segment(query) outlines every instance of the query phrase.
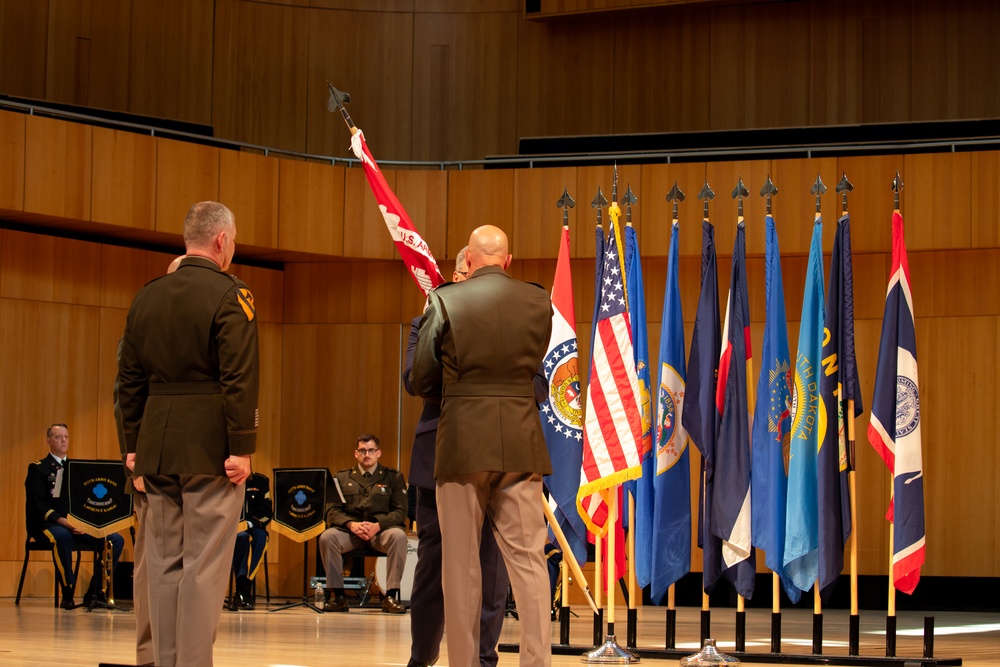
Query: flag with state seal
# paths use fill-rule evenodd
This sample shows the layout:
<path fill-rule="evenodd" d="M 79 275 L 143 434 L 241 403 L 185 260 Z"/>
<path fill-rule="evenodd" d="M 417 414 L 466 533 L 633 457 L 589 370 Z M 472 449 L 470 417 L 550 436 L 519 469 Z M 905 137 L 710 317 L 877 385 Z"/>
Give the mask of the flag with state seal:
<path fill-rule="evenodd" d="M 893 477 L 892 498 L 886 518 L 893 523 L 892 575 L 894 587 L 907 594 L 912 594 L 918 584 L 925 559 L 925 534 L 920 402 L 918 380 L 914 316 L 902 217 L 897 209 L 892 215 L 892 233 L 893 239 L 892 270 L 886 296 L 868 436 L 870 442 L 889 469 Z"/>
<path fill-rule="evenodd" d="M 582 519 L 576 508 L 576 497 L 579 486 L 582 463 L 583 421 L 577 340 L 570 265 L 569 229 L 563 226 L 551 297 L 553 314 L 552 331 L 542 370 L 548 389 L 548 399 L 541 407 L 542 425 L 552 465 L 553 473 L 543 479 L 554 514 L 578 562 L 586 562 L 587 532 Z"/>

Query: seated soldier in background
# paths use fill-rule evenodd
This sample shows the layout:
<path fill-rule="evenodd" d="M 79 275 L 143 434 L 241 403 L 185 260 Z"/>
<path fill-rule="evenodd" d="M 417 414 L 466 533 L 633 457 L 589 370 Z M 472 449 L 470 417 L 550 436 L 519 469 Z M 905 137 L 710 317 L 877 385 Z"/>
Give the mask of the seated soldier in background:
<path fill-rule="evenodd" d="M 245 609 L 250 610 L 255 607 L 254 584 L 255 578 L 267 547 L 268 538 L 267 525 L 273 518 L 273 507 L 269 489 L 269 478 L 262 473 L 254 472 L 245 482 L 244 518 L 246 523 L 246 529 L 237 533 L 233 561 L 233 572 L 236 577 L 236 589 L 230 603 L 229 610 Z"/>
<path fill-rule="evenodd" d="M 53 558 L 58 580 L 62 588 L 62 601 L 60 606 L 64 609 L 72 609 L 76 606 L 74 602 L 75 576 L 73 571 L 72 552 L 75 547 L 83 547 L 99 553 L 103 551 L 105 538 L 93 537 L 72 526 L 67 519 L 69 512 L 68 477 L 65 473 L 69 439 L 67 424 L 58 423 L 50 425 L 46 431 L 46 440 L 50 453 L 43 458 L 29 464 L 25 482 L 26 504 L 26 526 L 29 536 L 41 543 L 51 543 Z M 95 572 L 84 598 L 85 605 L 95 596 L 101 600 L 101 572 Z M 106 538 L 111 543 L 113 552 L 113 567 L 116 567 L 124 545 L 124 538 L 115 532 Z"/>
<path fill-rule="evenodd" d="M 398 471 L 378 464 L 381 453 L 378 437 L 367 433 L 357 437 L 355 455 L 358 465 L 338 472 L 335 476 L 332 504 L 326 515 L 327 529 L 319 536 L 319 549 L 326 573 L 325 612 L 348 612 L 348 602 L 345 594 L 343 576 L 343 553 L 368 546 L 387 554 L 387 591 L 382 603 L 382 611 L 388 613 L 405 613 L 405 609 L 399 601 L 399 589 L 405 563 L 408 542 L 405 529 L 408 503 L 404 476 Z"/>

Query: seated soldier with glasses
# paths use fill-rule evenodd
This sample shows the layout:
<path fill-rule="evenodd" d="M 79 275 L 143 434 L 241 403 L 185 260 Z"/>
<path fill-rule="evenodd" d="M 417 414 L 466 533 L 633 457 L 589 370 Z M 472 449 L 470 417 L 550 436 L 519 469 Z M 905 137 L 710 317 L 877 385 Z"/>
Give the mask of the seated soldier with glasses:
<path fill-rule="evenodd" d="M 358 465 L 337 472 L 334 479 L 333 503 L 326 515 L 327 529 L 319 536 L 319 548 L 326 572 L 325 611 L 336 612 L 348 612 L 348 603 L 345 595 L 343 573 L 343 554 L 367 545 L 387 554 L 387 591 L 382 603 L 382 611 L 388 613 L 405 613 L 405 609 L 399 601 L 399 589 L 404 568 L 408 543 L 405 530 L 407 511 L 406 483 L 401 472 L 378 464 L 381 453 L 378 437 L 367 433 L 357 437 L 355 455 Z"/>

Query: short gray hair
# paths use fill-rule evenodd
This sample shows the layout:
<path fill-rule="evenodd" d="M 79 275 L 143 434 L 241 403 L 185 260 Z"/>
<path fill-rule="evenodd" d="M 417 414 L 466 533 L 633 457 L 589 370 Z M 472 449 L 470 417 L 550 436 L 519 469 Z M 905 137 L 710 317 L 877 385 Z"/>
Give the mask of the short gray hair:
<path fill-rule="evenodd" d="M 192 205 L 185 218 L 183 238 L 186 245 L 201 247 L 210 244 L 211 240 L 221 231 L 227 230 L 234 226 L 234 217 L 231 211 L 223 204 L 213 201 L 203 201 Z"/>
<path fill-rule="evenodd" d="M 466 245 L 457 253 L 455 261 L 456 265 L 456 271 L 459 264 L 464 264 L 468 269 L 468 252 L 470 246 Z"/>

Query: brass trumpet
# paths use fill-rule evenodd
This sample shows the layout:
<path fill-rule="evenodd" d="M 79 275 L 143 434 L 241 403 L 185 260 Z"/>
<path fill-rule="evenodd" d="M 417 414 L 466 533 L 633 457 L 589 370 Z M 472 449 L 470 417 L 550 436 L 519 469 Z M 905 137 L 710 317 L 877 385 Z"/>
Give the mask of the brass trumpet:
<path fill-rule="evenodd" d="M 113 548 L 110 540 L 105 539 L 102 557 L 102 583 L 101 590 L 105 593 L 108 606 L 113 608 L 115 603 L 113 592 Z"/>

